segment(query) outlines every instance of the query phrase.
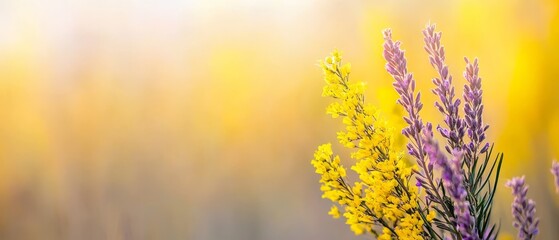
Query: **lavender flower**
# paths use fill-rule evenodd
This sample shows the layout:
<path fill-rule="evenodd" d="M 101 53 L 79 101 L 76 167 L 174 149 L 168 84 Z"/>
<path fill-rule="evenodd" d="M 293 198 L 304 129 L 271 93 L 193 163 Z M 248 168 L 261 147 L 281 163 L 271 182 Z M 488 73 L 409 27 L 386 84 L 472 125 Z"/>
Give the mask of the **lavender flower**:
<path fill-rule="evenodd" d="M 464 108 L 465 112 L 465 123 L 466 121 L 468 135 L 470 139 L 470 143 L 465 148 L 469 159 L 476 159 L 478 153 L 485 153 L 490 145 L 487 143 L 479 150 L 482 143 L 485 139 L 485 132 L 489 126 L 484 124 L 482 120 L 483 107 L 482 100 L 481 79 L 478 74 L 479 72 L 478 62 L 477 57 L 472 64 L 466 57 L 465 60 L 467 64 L 464 76 L 468 82 L 464 87 L 464 96 L 465 104 Z"/>
<path fill-rule="evenodd" d="M 532 199 L 527 199 L 528 186 L 525 185 L 525 177 L 524 176 L 520 177 L 516 177 L 506 182 L 506 186 L 511 188 L 514 196 L 514 200 L 512 204 L 512 213 L 515 220 L 513 223 L 513 226 L 518 229 L 518 238 L 522 240 L 529 240 L 534 238 L 538 233 L 538 229 L 539 219 L 535 217 L 535 203 Z"/>
<path fill-rule="evenodd" d="M 452 150 L 457 149 L 462 149 L 463 145 L 463 137 L 465 133 L 463 120 L 459 117 L 458 112 L 460 104 L 460 99 L 455 99 L 455 92 L 454 87 L 452 84 L 452 76 L 449 74 L 448 67 L 445 63 L 445 50 L 440 41 L 442 33 L 440 32 L 435 32 L 435 25 L 427 25 L 426 29 L 423 31 L 425 44 L 424 48 L 429 55 L 429 59 L 432 66 L 437 70 L 439 77 L 433 78 L 433 83 L 435 84 L 436 88 L 432 90 L 434 94 L 438 96 L 440 101 L 435 102 L 436 107 L 445 117 L 444 121 L 448 128 L 437 126 L 437 129 L 443 137 L 445 137 L 448 141 L 448 145 L 444 147 L 448 153 L 452 153 Z"/>
<path fill-rule="evenodd" d="M 442 170 L 442 181 L 446 190 L 453 201 L 456 228 L 464 240 L 480 240 L 475 225 L 475 219 L 470 212 L 470 204 L 467 198 L 467 192 L 464 183 L 463 172 L 461 165 L 462 151 L 455 149 L 452 154 L 454 156 L 450 159 L 447 159 L 439 149 L 438 143 L 433 138 L 433 133 L 429 127 L 424 130 L 423 140 L 424 139 L 426 153 L 429 157 L 430 161 Z"/>
<path fill-rule="evenodd" d="M 400 97 L 397 102 L 404 107 L 408 115 L 403 117 L 408 126 L 401 131 L 409 140 L 407 147 L 408 153 L 415 157 L 419 170 L 415 171 L 416 175 L 417 185 L 423 188 L 426 194 L 426 207 L 429 208 L 433 203 L 438 205 L 445 215 L 450 216 L 454 213 L 445 202 L 445 193 L 444 186 L 434 179 L 433 166 L 431 162 L 427 163 L 423 140 L 421 134 L 425 127 L 418 113 L 422 109 L 421 96 L 419 92 L 415 96 L 415 81 L 412 74 L 407 72 L 407 63 L 404 55 L 404 51 L 400 49 L 400 41 L 392 42 L 391 30 L 388 29 L 383 32 L 385 41 L 383 55 L 387 62 L 386 69 L 392 76 L 395 80 L 393 85 Z M 456 228 L 448 218 L 435 219 L 435 224 L 446 225 Z M 431 124 L 426 125 L 431 130 Z"/>
<path fill-rule="evenodd" d="M 554 175 L 555 179 L 555 184 L 556 190 L 559 194 L 559 164 L 558 162 L 554 160 L 552 164 L 551 173 Z"/>
<path fill-rule="evenodd" d="M 415 94 L 415 81 L 412 74 L 407 72 L 407 62 L 404 55 L 404 51 L 400 49 L 400 41 L 392 42 L 391 30 L 388 29 L 383 32 L 385 42 L 383 55 L 387 62 L 386 69 L 392 76 L 395 80 L 393 85 L 400 97 L 397 102 L 404 107 L 408 114 L 404 119 L 408 125 L 401 132 L 410 140 L 406 146 L 409 154 L 415 157 L 418 164 L 421 170 L 416 172 L 417 185 L 423 187 L 426 192 L 426 203 L 434 202 L 443 205 L 444 201 L 439 192 L 439 185 L 435 184 L 433 177 L 433 167 L 431 163 L 427 164 L 425 160 L 426 156 L 424 150 L 424 145 L 422 141 L 421 133 L 424 128 L 423 123 L 419 115 L 419 112 L 423 106 L 420 93 Z"/>
<path fill-rule="evenodd" d="M 403 119 L 410 125 L 401 132 L 413 142 L 408 143 L 407 148 L 410 154 L 418 159 L 418 161 L 423 162 L 425 157 L 422 144 L 420 134 L 424 126 L 422 121 L 419 116 L 419 112 L 422 108 L 421 97 L 420 92 L 414 97 L 415 85 L 415 81 L 412 74 L 407 72 L 406 61 L 404 53 L 400 48 L 400 41 L 393 42 L 391 38 L 391 29 L 384 30 L 384 39 L 385 39 L 383 55 L 387 62 L 386 65 L 386 69 L 393 77 L 395 81 L 393 85 L 400 96 L 398 103 L 404 107 L 408 114 L 408 116 Z"/>

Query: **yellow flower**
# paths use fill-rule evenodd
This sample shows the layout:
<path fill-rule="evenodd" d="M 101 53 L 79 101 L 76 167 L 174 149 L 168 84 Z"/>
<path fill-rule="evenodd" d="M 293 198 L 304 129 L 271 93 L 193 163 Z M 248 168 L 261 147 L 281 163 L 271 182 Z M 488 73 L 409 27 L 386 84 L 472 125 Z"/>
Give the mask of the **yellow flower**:
<path fill-rule="evenodd" d="M 403 153 L 395 149 L 392 130 L 375 107 L 365 103 L 365 83 L 349 83 L 349 76 L 352 67 L 348 64 L 342 65 L 342 56 L 337 50 L 319 64 L 323 71 L 326 85 L 323 89 L 323 96 L 328 96 L 338 100 L 327 107 L 326 112 L 334 118 L 343 117 L 342 121 L 345 126 L 345 131 L 337 132 L 337 140 L 344 146 L 353 150 L 350 157 L 356 160 L 351 169 L 356 172 L 360 181 L 350 184 L 346 178 L 345 168 L 341 165 L 339 156 L 334 156 L 330 144 L 321 145 L 315 153 L 315 158 L 311 161 L 317 173 L 321 175 L 323 198 L 327 198 L 343 207 L 346 221 L 352 231 L 357 235 L 382 229 L 382 233 L 378 233 L 378 239 L 423 239 L 423 221 L 421 217 L 422 211 L 418 205 L 418 188 L 410 180 L 414 167 L 408 165 Z M 333 206 L 328 214 L 336 218 L 341 215 L 337 206 Z M 431 211 L 426 219 L 430 221 L 435 217 Z"/>
<path fill-rule="evenodd" d="M 436 212 L 432 210 L 431 210 L 427 216 L 427 220 L 430 221 L 432 221 L 436 216 Z"/>
<path fill-rule="evenodd" d="M 336 219 L 340 217 L 340 212 L 337 206 L 335 205 L 333 205 L 328 213 L 330 215 L 334 218 L 336 218 Z"/>
<path fill-rule="evenodd" d="M 384 227 L 383 229 L 382 236 L 381 234 L 378 238 L 378 240 L 391 240 L 392 238 L 392 233 L 389 228 Z"/>

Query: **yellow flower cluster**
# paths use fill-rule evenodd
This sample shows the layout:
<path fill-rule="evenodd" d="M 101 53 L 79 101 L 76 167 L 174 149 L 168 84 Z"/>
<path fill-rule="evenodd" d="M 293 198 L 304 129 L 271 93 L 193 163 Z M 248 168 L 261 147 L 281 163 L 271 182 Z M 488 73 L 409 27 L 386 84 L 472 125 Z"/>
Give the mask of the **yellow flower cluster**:
<path fill-rule="evenodd" d="M 346 222 L 354 233 L 359 234 L 370 232 L 380 239 L 422 239 L 425 235 L 423 228 L 424 219 L 431 221 L 434 217 L 434 212 L 425 215 L 421 210 L 418 201 L 418 189 L 414 184 L 410 183 L 413 167 L 409 166 L 403 158 L 403 154 L 394 150 L 392 131 L 373 106 L 364 103 L 364 83 L 349 83 L 350 65 L 341 63 L 342 59 L 339 52 L 335 51 L 320 64 L 323 71 L 326 84 L 323 90 L 323 96 L 328 96 L 340 100 L 331 104 L 327 107 L 327 113 L 335 118 L 342 117 L 346 130 L 337 134 L 339 142 L 346 147 L 354 150 L 350 156 L 357 161 L 351 168 L 358 174 L 360 180 L 351 185 L 346 182 L 346 171 L 340 164 L 340 156 L 334 156 L 330 144 L 321 145 L 315 153 L 312 163 L 317 173 L 321 175 L 321 189 L 324 193 L 322 198 L 327 198 L 343 207 L 343 215 L 347 220 Z M 335 205 L 329 214 L 336 218 L 340 216 L 340 211 Z"/>
<path fill-rule="evenodd" d="M 361 183 L 356 183 L 355 186 L 349 186 L 344 179 L 346 176 L 346 171 L 340 164 L 340 157 L 333 155 L 331 143 L 321 145 L 315 153 L 314 158 L 311 162 L 315 168 L 317 173 L 321 175 L 320 183 L 322 184 L 321 189 L 323 192 L 322 198 L 326 198 L 343 206 L 346 206 L 344 215 L 347 219 L 347 221 L 353 231 L 357 234 L 361 234 L 367 231 L 372 231 L 372 226 L 374 220 L 371 214 L 365 214 L 368 210 L 364 204 L 361 193 L 362 187 Z M 339 218 L 341 214 L 339 210 L 335 204 L 328 213 L 335 218 Z"/>

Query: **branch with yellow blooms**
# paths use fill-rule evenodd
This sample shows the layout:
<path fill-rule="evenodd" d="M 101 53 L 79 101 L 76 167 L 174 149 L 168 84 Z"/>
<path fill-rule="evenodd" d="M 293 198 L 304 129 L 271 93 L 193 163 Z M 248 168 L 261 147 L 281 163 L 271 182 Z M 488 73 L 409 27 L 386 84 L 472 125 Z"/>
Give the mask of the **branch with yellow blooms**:
<path fill-rule="evenodd" d="M 342 64 L 342 58 L 339 52 L 335 51 L 320 64 L 323 71 L 326 85 L 323 89 L 323 96 L 331 97 L 337 100 L 327 107 L 327 113 L 334 118 L 341 117 L 346 129 L 337 133 L 338 141 L 345 147 L 353 150 L 350 157 L 357 161 L 351 168 L 359 176 L 359 181 L 350 183 L 347 177 L 345 168 L 341 164 L 339 155 L 334 155 L 330 143 L 321 145 L 315 153 L 312 163 L 321 178 L 323 197 L 331 200 L 334 204 L 329 214 L 336 218 L 342 215 L 346 218 L 346 222 L 355 234 L 371 233 L 378 239 L 442 239 L 434 230 L 430 223 L 435 216 L 435 212 L 421 208 L 417 186 L 410 181 L 415 167 L 408 164 L 404 157 L 404 153 L 397 150 L 393 143 L 393 131 L 376 108 L 366 103 L 364 95 L 365 85 L 361 82 L 353 83 L 349 82 L 350 64 Z"/>

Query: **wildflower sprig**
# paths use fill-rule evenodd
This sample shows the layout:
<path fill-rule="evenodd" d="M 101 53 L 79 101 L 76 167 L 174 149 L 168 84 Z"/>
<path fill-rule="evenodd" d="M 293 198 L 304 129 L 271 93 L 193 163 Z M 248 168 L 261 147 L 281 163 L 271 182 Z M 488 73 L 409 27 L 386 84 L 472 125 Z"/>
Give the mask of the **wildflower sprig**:
<path fill-rule="evenodd" d="M 478 240 L 480 239 L 475 226 L 475 220 L 470 211 L 470 207 L 471 205 L 467 198 L 468 194 L 464 185 L 463 170 L 461 166 L 462 156 L 462 151 L 459 149 L 454 149 L 452 153 L 452 158 L 447 159 L 440 150 L 437 142 L 434 140 L 430 125 L 428 124 L 424 132 L 423 136 L 425 144 L 425 150 L 431 161 L 433 161 L 442 171 L 442 181 L 452 201 L 454 213 L 456 229 L 463 240 Z"/>
<path fill-rule="evenodd" d="M 468 82 L 464 87 L 465 113 L 465 123 L 466 121 L 468 135 L 470 139 L 470 143 L 465 148 L 467 153 L 472 159 L 476 159 L 478 154 L 482 154 L 488 150 L 489 145 L 487 142 L 482 146 L 485 139 L 485 131 L 490 127 L 484 124 L 482 119 L 483 107 L 482 100 L 481 79 L 479 76 L 479 72 L 478 59 L 476 59 L 472 62 L 466 58 L 464 58 L 467 64 L 464 76 Z"/>
<path fill-rule="evenodd" d="M 424 140 L 422 134 L 425 127 L 419 113 L 423 106 L 421 102 L 421 92 L 415 93 L 416 82 L 412 74 L 407 71 L 407 61 L 405 57 L 404 52 L 400 47 L 400 41 L 392 41 L 392 33 L 390 29 L 383 31 L 384 37 L 384 50 L 383 55 L 387 62 L 386 69 L 391 76 L 395 79 L 393 85 L 400 97 L 397 102 L 403 106 L 408 115 L 403 118 L 409 126 L 402 130 L 403 135 L 407 137 L 409 141 L 407 145 L 408 153 L 415 158 L 419 168 L 416 172 L 416 177 L 418 185 L 422 187 L 426 193 L 427 206 L 436 210 L 440 217 L 434 219 L 434 223 L 439 229 L 447 231 L 457 232 L 456 227 L 452 220 L 454 217 L 450 200 L 445 191 L 444 186 L 440 180 L 436 180 L 433 168 L 433 163 L 428 161 L 426 157 Z"/>
<path fill-rule="evenodd" d="M 364 83 L 349 83 L 350 64 L 343 65 L 340 53 L 335 51 L 320 64 L 323 71 L 326 85 L 323 89 L 323 96 L 333 97 L 339 101 L 330 104 L 327 108 L 327 113 L 335 118 L 342 117 L 345 127 L 345 131 L 338 132 L 338 141 L 344 146 L 353 150 L 351 157 L 357 162 L 350 168 L 357 173 L 359 180 L 350 185 L 347 179 L 344 168 L 340 166 L 339 156 L 333 156 L 330 143 L 319 147 L 312 162 L 321 178 L 323 197 L 331 200 L 341 206 L 347 223 L 356 234 L 370 232 L 379 239 L 416 239 L 433 238 L 429 222 L 434 216 L 434 212 L 429 212 L 421 208 L 418 196 L 418 188 L 410 182 L 414 168 L 408 165 L 403 154 L 394 148 L 392 130 L 373 106 L 365 103 L 364 90 Z M 335 206 L 330 212 L 334 217 L 338 216 L 338 210 Z"/>
<path fill-rule="evenodd" d="M 464 159 L 461 163 L 464 167 L 463 175 L 464 185 L 469 193 L 467 197 L 472 209 L 472 215 L 476 217 L 476 222 L 478 226 L 479 235 L 489 239 L 494 239 L 498 230 L 496 224 L 490 224 L 489 220 L 503 157 L 500 152 L 492 162 L 492 148 L 488 150 L 489 144 L 485 143 L 482 147 L 488 125 L 484 125 L 482 117 L 483 109 L 482 99 L 481 80 L 479 76 L 479 68 L 477 58 L 472 63 L 465 57 L 466 65 L 464 76 L 468 83 L 464 87 L 464 110 L 465 120 L 459 116 L 460 99 L 455 99 L 455 92 L 451 76 L 445 63 L 445 50 L 441 42 L 442 33 L 435 31 L 436 26 L 429 23 L 423 32 L 424 36 L 425 48 L 428 54 L 431 65 L 436 69 L 439 76 L 434 78 L 433 82 L 436 87 L 432 92 L 440 98 L 434 105 L 443 115 L 446 128 L 439 125 L 437 129 L 443 138 L 447 139 L 446 151 L 451 154 L 455 151 L 461 151 Z M 464 135 L 467 128 L 469 143 L 465 143 Z M 484 157 L 479 156 L 486 152 Z"/>
<path fill-rule="evenodd" d="M 512 204 L 512 212 L 514 219 L 513 226 L 518 229 L 518 239 L 523 240 L 530 240 L 535 238 L 538 233 L 538 229 L 539 219 L 535 215 L 536 209 L 535 202 L 531 199 L 527 199 L 528 186 L 525 185 L 525 177 L 524 176 L 520 177 L 516 177 L 506 182 L 506 186 L 511 188 L 512 192 L 514 196 L 514 200 Z"/>
<path fill-rule="evenodd" d="M 514 199 L 511 205 L 512 213 L 514 219 L 513 221 L 513 225 L 518 231 L 517 237 L 521 240 L 533 240 L 539 232 L 539 219 L 536 215 L 536 205 L 534 201 L 527 196 L 529 187 L 525 182 L 525 176 L 520 177 L 515 177 L 507 181 L 505 185 L 511 189 Z M 554 178 L 554 183 L 557 193 L 559 193 L 559 163 L 553 159 L 550 171 Z"/>
<path fill-rule="evenodd" d="M 429 24 L 423 32 L 425 45 L 424 48 L 429 55 L 429 59 L 431 64 L 436 70 L 439 76 L 434 78 L 432 80 L 436 87 L 432 92 L 439 97 L 439 101 L 435 102 L 436 107 L 444 116 L 444 122 L 447 127 L 445 127 L 438 125 L 437 129 L 442 136 L 447 139 L 448 144 L 445 146 L 445 150 L 450 154 L 454 150 L 461 150 L 463 147 L 463 138 L 465 133 L 464 122 L 459 116 L 459 108 L 461 103 L 460 99 L 455 98 L 455 89 L 452 83 L 453 79 L 445 62 L 445 51 L 444 46 L 440 43 L 442 32 L 435 32 L 435 24 Z"/>

